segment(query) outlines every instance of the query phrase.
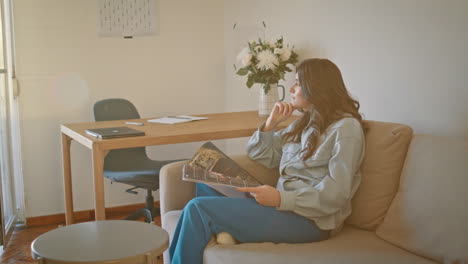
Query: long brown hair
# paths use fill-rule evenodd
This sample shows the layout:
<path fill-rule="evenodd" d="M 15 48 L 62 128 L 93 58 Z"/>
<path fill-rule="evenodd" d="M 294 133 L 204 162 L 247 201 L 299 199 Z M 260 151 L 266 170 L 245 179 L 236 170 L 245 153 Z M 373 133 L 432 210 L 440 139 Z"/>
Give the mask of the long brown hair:
<path fill-rule="evenodd" d="M 325 132 L 329 125 L 343 118 L 348 114 L 357 119 L 363 127 L 362 117 L 359 111 L 360 106 L 359 102 L 350 96 L 343 81 L 341 73 L 339 69 L 334 63 L 327 59 L 314 58 L 305 60 L 297 66 L 298 81 L 305 99 L 313 105 L 312 113 L 303 111 L 304 115 L 293 128 L 292 130 L 284 135 L 285 139 L 290 142 L 300 142 L 302 132 L 309 124 L 310 119 L 313 119 L 310 124 L 314 129 L 308 138 L 306 147 L 302 152 L 302 160 L 304 161 L 312 156 L 317 149 L 320 136 Z"/>

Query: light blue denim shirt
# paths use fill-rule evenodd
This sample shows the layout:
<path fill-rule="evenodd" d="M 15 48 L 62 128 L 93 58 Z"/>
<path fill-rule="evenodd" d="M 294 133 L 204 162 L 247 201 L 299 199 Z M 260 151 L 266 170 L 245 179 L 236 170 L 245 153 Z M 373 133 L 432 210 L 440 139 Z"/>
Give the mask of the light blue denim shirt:
<path fill-rule="evenodd" d="M 350 117 L 346 117 L 330 125 L 319 139 L 319 146 L 314 155 L 303 162 L 300 153 L 306 146 L 307 138 L 314 129 L 310 126 L 306 127 L 302 133 L 301 142 L 297 143 L 286 142 L 282 137 L 286 132 L 290 131 L 297 121 L 286 128 L 277 132 L 270 131 L 262 132 L 263 125 L 253 134 L 247 145 L 247 153 L 250 158 L 269 168 L 279 167 L 280 175 L 277 185 L 281 198 L 281 203 L 277 210 L 292 211 L 315 221 L 318 227 L 324 230 L 337 230 L 341 229 L 343 222 L 351 213 L 351 200 L 361 181 L 360 165 L 363 159 L 365 146 L 364 135 L 361 125 L 357 119 Z"/>

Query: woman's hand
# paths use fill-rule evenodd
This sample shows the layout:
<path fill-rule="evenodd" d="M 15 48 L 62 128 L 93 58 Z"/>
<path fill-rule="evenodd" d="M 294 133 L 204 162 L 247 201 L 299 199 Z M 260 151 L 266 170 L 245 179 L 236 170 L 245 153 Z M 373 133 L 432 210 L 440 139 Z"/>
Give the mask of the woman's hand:
<path fill-rule="evenodd" d="M 291 103 L 287 102 L 276 102 L 274 106 L 271 113 L 267 120 L 263 129 L 264 132 L 272 130 L 279 124 L 284 121 L 288 119 L 296 109 Z"/>
<path fill-rule="evenodd" d="M 281 202 L 281 199 L 279 191 L 275 188 L 271 186 L 267 185 L 261 185 L 263 186 L 255 187 L 245 187 L 237 188 L 238 191 L 243 192 L 250 192 L 250 193 L 256 200 L 260 205 L 275 207 L 279 207 Z"/>

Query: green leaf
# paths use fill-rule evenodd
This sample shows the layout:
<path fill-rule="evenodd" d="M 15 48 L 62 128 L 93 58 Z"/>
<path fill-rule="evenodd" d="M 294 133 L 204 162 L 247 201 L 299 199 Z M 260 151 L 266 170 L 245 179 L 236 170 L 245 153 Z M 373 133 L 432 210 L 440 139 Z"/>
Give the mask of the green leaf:
<path fill-rule="evenodd" d="M 267 94 L 270 89 L 270 87 L 269 83 L 265 83 L 263 87 L 263 88 L 265 95 Z"/>
<path fill-rule="evenodd" d="M 291 54 L 291 55 L 288 61 L 290 62 L 288 63 L 294 64 L 298 62 L 298 57 L 297 52 L 296 54 L 293 50 Z"/>
<path fill-rule="evenodd" d="M 254 79 L 252 75 L 250 75 L 249 74 L 248 79 L 246 84 L 248 88 L 251 88 L 252 87 L 254 83 Z"/>
<path fill-rule="evenodd" d="M 240 68 L 237 72 L 238 75 L 243 76 L 248 74 L 248 70 L 245 68 Z"/>
<path fill-rule="evenodd" d="M 284 72 L 281 72 L 280 75 L 280 79 L 285 80 L 284 75 L 285 75 Z"/>

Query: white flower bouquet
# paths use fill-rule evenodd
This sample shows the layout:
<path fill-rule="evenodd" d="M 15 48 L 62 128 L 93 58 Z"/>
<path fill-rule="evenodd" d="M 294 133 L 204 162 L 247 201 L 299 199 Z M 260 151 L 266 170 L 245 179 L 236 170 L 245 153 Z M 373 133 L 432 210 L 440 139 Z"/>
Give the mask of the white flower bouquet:
<path fill-rule="evenodd" d="M 280 80 L 284 80 L 285 73 L 293 71 L 286 65 L 291 64 L 293 65 L 298 62 L 298 56 L 289 45 L 284 45 L 282 37 L 274 42 L 265 41 L 261 40 L 248 42 L 248 47 L 245 47 L 239 54 L 237 58 L 243 67 L 238 69 L 237 74 L 243 76 L 247 75 L 247 80 L 246 84 L 249 89 L 256 83 L 263 84 L 263 88 L 266 95 L 270 88 L 270 84 L 277 84 Z"/>

